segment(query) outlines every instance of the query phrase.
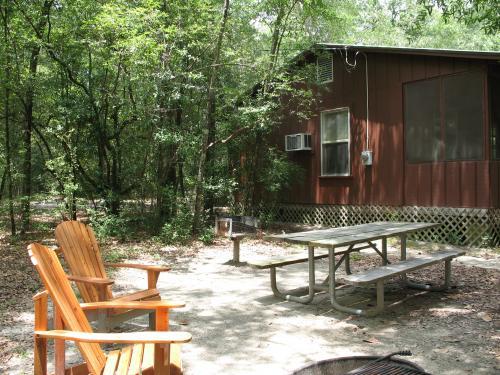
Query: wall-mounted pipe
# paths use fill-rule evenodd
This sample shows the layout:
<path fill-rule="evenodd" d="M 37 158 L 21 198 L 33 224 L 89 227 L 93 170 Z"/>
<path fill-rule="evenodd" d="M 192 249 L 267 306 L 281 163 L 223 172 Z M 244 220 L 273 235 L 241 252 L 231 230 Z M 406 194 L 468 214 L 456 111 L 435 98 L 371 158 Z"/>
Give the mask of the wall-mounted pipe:
<path fill-rule="evenodd" d="M 364 55 L 365 59 L 365 68 L 366 98 L 366 150 L 370 150 L 369 143 L 369 132 L 370 128 L 369 121 L 369 85 L 368 64 L 368 58 L 366 53 L 364 52 L 360 52 Z"/>
<path fill-rule="evenodd" d="M 350 73 L 351 71 L 356 69 L 357 65 L 357 61 L 356 60 L 357 56 L 361 53 L 365 58 L 365 78 L 366 100 L 366 150 L 370 150 L 370 146 L 369 137 L 370 133 L 369 112 L 369 83 L 368 62 L 368 58 L 366 53 L 361 51 L 356 51 L 353 63 L 349 62 L 348 57 L 348 51 L 347 47 L 344 47 L 345 57 L 342 53 L 342 49 L 338 48 L 329 49 L 327 50 L 338 51 L 340 55 L 345 61 L 344 65 L 346 69 L 346 71 Z"/>

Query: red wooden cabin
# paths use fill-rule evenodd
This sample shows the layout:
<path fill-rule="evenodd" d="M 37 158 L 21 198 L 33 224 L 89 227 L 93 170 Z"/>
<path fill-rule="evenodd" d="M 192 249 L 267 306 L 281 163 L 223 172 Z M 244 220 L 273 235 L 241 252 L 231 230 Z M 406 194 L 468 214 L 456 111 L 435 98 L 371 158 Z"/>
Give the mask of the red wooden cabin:
<path fill-rule="evenodd" d="M 303 167 L 304 175 L 283 198 L 283 203 L 315 205 L 401 207 L 430 207 L 451 208 L 491 210 L 500 207 L 500 81 L 500 52 L 457 51 L 451 50 L 378 47 L 318 44 L 297 57 L 296 64 L 316 64 L 319 82 L 314 91 L 317 102 L 309 120 L 301 120 L 294 116 L 286 116 L 276 135 L 278 146 L 284 149 L 286 136 L 303 133 L 310 134 L 310 150 L 299 146 L 296 137 L 288 137 L 289 146 L 300 150 L 287 152 L 290 160 Z M 284 114 L 288 112 L 285 104 L 283 108 Z"/>

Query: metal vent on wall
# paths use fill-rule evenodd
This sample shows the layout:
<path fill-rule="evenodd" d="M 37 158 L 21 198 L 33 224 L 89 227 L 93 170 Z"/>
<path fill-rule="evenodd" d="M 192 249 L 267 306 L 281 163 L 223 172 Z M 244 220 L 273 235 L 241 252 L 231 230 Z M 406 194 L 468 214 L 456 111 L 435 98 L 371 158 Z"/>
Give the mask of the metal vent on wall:
<path fill-rule="evenodd" d="M 320 83 L 324 83 L 333 81 L 333 54 L 329 52 L 321 54 L 317 58 L 317 81 Z"/>

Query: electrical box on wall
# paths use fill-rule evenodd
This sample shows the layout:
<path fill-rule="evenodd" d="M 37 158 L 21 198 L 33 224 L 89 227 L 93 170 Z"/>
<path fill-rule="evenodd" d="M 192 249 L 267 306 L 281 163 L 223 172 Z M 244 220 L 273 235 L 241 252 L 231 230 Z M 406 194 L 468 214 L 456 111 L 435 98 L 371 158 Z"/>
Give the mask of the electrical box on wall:
<path fill-rule="evenodd" d="M 371 166 L 373 162 L 373 154 L 371 150 L 363 150 L 361 154 L 361 158 L 363 165 L 367 166 Z"/>

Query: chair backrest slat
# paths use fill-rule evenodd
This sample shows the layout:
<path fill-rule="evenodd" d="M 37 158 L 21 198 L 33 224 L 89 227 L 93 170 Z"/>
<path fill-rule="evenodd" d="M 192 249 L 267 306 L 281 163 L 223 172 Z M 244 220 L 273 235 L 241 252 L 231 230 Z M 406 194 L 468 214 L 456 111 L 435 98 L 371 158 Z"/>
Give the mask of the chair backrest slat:
<path fill-rule="evenodd" d="M 66 329 L 73 331 L 88 332 L 92 332 L 92 329 L 85 314 L 81 308 L 61 265 L 56 255 L 53 251 L 42 245 L 36 243 L 29 245 L 28 249 L 32 263 L 38 271 L 39 275 L 55 306 L 60 312 Z M 78 343 L 78 346 L 92 374 L 100 374 L 105 364 L 106 358 L 98 343 Z"/>
<path fill-rule="evenodd" d="M 94 233 L 90 227 L 78 221 L 65 221 L 57 226 L 55 233 L 56 239 L 63 253 L 72 274 L 76 276 L 107 278 L 100 252 Z M 83 299 L 86 302 L 99 302 L 99 293 L 95 286 L 89 284 L 77 283 L 79 289 Z M 108 286 L 107 291 L 107 299 L 112 299 L 112 293 Z"/>

